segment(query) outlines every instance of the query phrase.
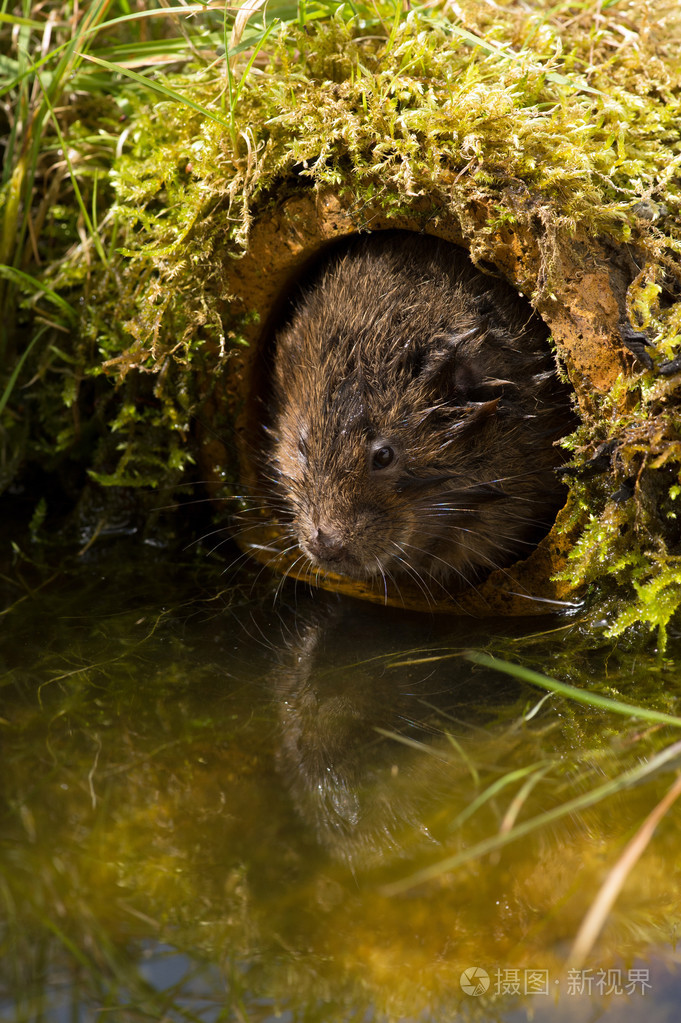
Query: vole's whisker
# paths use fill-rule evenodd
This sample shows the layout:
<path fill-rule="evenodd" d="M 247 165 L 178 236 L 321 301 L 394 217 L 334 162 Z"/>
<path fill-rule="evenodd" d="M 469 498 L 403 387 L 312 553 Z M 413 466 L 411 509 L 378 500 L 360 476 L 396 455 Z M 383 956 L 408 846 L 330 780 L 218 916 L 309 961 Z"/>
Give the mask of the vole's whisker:
<path fill-rule="evenodd" d="M 383 582 L 384 598 L 384 603 L 387 607 L 388 601 L 388 591 L 386 574 L 384 570 L 381 562 L 379 557 L 375 555 L 375 560 L 378 567 L 378 570 Z"/>
<path fill-rule="evenodd" d="M 282 589 L 287 579 L 295 569 L 299 562 L 303 561 L 304 562 L 307 556 L 301 552 L 300 556 L 294 560 L 292 564 L 285 569 L 275 591 L 274 597 L 275 601 L 280 595 Z M 294 549 L 294 544 L 289 550 Z M 295 577 L 296 581 L 297 583 L 297 578 Z"/>
<path fill-rule="evenodd" d="M 393 555 L 394 560 L 403 566 L 406 574 L 413 579 L 416 585 L 423 594 L 427 604 L 430 607 L 434 606 L 433 596 L 417 571 L 410 564 L 406 557 L 399 555 Z M 396 547 L 401 550 L 400 544 L 395 543 Z"/>
<path fill-rule="evenodd" d="M 403 542 L 402 547 L 408 547 L 419 552 L 420 554 L 424 554 L 426 557 L 444 565 L 453 572 L 461 577 L 464 582 L 468 581 L 466 575 L 449 561 L 433 554 L 425 549 L 414 544 L 408 544 Z"/>

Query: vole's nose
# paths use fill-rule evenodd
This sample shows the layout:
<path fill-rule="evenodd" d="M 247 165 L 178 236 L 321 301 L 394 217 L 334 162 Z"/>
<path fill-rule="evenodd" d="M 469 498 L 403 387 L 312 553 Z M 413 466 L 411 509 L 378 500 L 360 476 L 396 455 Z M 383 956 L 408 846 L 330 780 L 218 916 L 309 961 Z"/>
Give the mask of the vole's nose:
<path fill-rule="evenodd" d="M 330 529 L 323 530 L 317 527 L 313 532 L 308 540 L 307 545 L 309 552 L 316 558 L 323 562 L 341 561 L 346 555 L 346 549 L 343 542 L 336 532 Z"/>

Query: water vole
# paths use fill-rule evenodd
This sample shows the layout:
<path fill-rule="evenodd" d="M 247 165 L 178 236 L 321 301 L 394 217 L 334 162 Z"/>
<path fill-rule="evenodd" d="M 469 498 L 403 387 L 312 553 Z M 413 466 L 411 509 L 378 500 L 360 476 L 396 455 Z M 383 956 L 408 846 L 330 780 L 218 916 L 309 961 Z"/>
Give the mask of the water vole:
<path fill-rule="evenodd" d="M 554 443 L 574 422 L 566 387 L 558 382 L 544 323 L 508 284 L 476 270 L 463 250 L 431 237 L 393 231 L 363 236 L 327 257 L 275 339 L 270 464 L 273 515 L 314 568 L 362 579 L 410 579 L 428 592 L 433 581 L 455 589 L 524 556 L 549 528 L 565 494 L 554 470 L 561 460 Z"/>

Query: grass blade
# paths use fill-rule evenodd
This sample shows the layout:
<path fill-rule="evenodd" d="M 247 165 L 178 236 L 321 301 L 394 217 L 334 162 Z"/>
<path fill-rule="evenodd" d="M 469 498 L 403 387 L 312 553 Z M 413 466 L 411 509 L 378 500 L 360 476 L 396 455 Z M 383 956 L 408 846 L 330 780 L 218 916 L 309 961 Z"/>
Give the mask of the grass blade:
<path fill-rule="evenodd" d="M 0 416 L 5 408 L 13 390 L 22 368 L 31 351 L 46 331 L 48 327 L 44 327 L 37 332 L 18 360 L 0 398 Z"/>
<path fill-rule="evenodd" d="M 62 297 L 36 278 L 16 268 L 6 265 L 0 265 L 0 276 L 21 287 L 26 291 L 43 294 L 45 298 L 62 311 L 72 323 L 77 317 L 76 310 Z"/>
<path fill-rule="evenodd" d="M 482 652 L 473 651 L 465 655 L 467 659 L 482 666 L 494 669 L 521 680 L 558 694 L 576 702 L 595 707 L 631 718 L 637 718 L 651 722 L 670 725 L 677 728 L 681 728 L 681 718 L 677 716 L 602 696 L 587 690 L 582 690 L 543 675 L 538 672 L 496 658 Z"/>
<path fill-rule="evenodd" d="M 189 98 L 159 82 L 139 74 L 128 68 L 110 62 L 90 54 L 81 53 L 83 58 L 104 68 L 111 72 L 118 73 L 123 75 L 166 98 L 186 105 L 201 115 L 214 121 L 227 129 L 231 128 L 229 121 L 205 107 L 198 104 Z"/>
<path fill-rule="evenodd" d="M 652 839 L 655 829 L 676 800 L 681 796 L 681 774 L 661 801 L 656 805 L 626 847 L 607 877 L 597 896 L 583 920 L 572 947 L 569 958 L 570 967 L 580 970 L 589 955 L 628 876 Z"/>

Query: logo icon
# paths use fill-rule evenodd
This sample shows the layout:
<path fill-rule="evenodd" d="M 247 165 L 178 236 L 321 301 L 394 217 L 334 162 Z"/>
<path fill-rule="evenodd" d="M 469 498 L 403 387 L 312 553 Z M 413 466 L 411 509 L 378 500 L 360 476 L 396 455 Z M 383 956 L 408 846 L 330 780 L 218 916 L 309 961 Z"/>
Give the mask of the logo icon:
<path fill-rule="evenodd" d="M 480 967 L 470 967 L 461 974 L 460 981 L 460 985 L 464 993 L 475 996 L 483 995 L 488 989 L 490 985 L 490 979 L 486 970 Z"/>

